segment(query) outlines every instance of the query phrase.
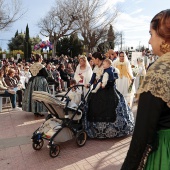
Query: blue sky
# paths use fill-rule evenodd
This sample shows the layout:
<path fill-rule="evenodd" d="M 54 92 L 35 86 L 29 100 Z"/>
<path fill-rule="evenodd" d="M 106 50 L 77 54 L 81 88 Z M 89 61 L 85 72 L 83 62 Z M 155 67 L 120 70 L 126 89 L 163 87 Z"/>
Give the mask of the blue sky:
<path fill-rule="evenodd" d="M 165 9 L 170 8 L 170 0 L 107 0 L 108 5 L 114 4 L 119 6 L 120 10 L 119 16 L 116 19 L 113 24 L 115 30 L 118 31 L 122 31 L 123 33 L 124 44 L 123 45 L 124 48 L 129 47 L 133 47 L 135 48 L 139 46 L 143 46 L 144 45 L 148 47 L 148 43 L 150 35 L 149 34 L 149 29 L 150 21 L 156 13 L 160 12 L 160 11 Z M 40 35 L 39 32 L 40 31 L 38 27 L 37 28 L 37 23 L 50 9 L 53 4 L 54 4 L 55 0 L 35 0 L 30 3 L 30 1 L 26 0 L 22 0 L 22 4 L 27 12 L 22 19 L 21 19 L 13 24 L 11 28 L 7 31 L 1 31 L 0 34 L 0 39 L 4 39 L 0 41 L 0 46 L 3 50 L 6 49 L 7 51 L 7 40 L 11 39 L 15 34 L 15 33 L 18 29 L 19 33 L 20 31 L 24 32 L 27 24 L 27 22 L 29 26 L 30 36 L 34 36 L 39 35 L 44 41 L 46 38 Z M 116 47 L 116 49 L 114 50 L 116 50 L 120 47 Z M 6 0 L 7 2 L 9 1 L 10 3 L 10 0 Z"/>

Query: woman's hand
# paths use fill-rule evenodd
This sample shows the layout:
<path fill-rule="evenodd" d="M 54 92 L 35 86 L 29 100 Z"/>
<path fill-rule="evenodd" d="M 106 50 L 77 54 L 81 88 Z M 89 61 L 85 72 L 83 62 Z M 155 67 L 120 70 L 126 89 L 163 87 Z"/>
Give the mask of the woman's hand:
<path fill-rule="evenodd" d="M 84 87 L 89 88 L 90 86 L 90 84 L 86 84 L 85 86 L 84 84 Z"/>
<path fill-rule="evenodd" d="M 10 90 L 14 89 L 14 87 L 13 86 L 9 87 L 11 86 L 6 87 Z"/>
<path fill-rule="evenodd" d="M 80 78 L 83 79 L 85 77 L 82 75 L 80 75 Z"/>
<path fill-rule="evenodd" d="M 23 85 L 22 84 L 18 84 L 18 86 L 16 86 L 20 89 L 24 88 L 23 87 Z"/>

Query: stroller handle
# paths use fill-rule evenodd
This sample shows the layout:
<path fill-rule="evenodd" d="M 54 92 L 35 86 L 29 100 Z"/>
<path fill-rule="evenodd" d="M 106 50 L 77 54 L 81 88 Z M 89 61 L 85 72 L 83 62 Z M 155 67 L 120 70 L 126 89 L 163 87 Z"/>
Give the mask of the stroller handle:
<path fill-rule="evenodd" d="M 64 98 L 68 98 L 67 94 L 71 91 L 70 90 L 74 89 L 72 88 L 77 88 L 81 87 L 83 92 L 83 89 L 85 86 L 81 84 L 77 84 L 79 85 L 75 85 L 71 87 L 69 87 L 67 92 L 63 95 L 57 95 L 54 97 L 62 97 L 61 101 L 65 100 L 64 99 Z M 91 88 L 91 84 L 88 88 L 89 89 L 84 97 L 84 99 L 87 97 L 91 90 L 90 86 Z"/>

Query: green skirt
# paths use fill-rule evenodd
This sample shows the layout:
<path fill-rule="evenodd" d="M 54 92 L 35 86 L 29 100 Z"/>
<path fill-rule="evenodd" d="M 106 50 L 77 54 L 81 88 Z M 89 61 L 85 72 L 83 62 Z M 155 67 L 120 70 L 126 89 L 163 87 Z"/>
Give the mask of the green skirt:
<path fill-rule="evenodd" d="M 168 130 L 162 130 L 158 131 L 158 137 L 159 142 L 158 149 L 155 151 L 151 152 L 149 156 L 148 155 L 148 159 L 145 167 L 144 170 L 170 170 L 170 129 L 166 129 Z"/>

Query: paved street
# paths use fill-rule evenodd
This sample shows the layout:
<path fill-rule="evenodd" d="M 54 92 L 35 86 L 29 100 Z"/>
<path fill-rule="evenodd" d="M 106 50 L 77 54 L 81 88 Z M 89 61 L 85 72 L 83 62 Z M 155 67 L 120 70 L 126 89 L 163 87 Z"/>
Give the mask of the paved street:
<path fill-rule="evenodd" d="M 49 170 L 47 169 L 54 170 L 119 170 L 123 161 L 125 156 L 128 149 L 131 138 L 130 136 L 122 138 L 108 139 L 99 140 L 95 139 L 88 139 L 84 147 L 79 148 L 76 144 L 75 140 L 68 141 L 60 144 L 61 151 L 57 158 L 51 158 L 49 155 L 49 150 L 46 146 L 48 145 L 46 140 L 43 147 L 40 151 L 33 150 L 31 140 L 32 133 L 37 129 L 44 120 L 44 118 L 37 118 L 31 113 L 24 112 L 19 108 L 13 110 L 7 109 L 3 109 L 3 111 L 0 115 L 0 170 Z M 133 106 L 134 113 L 136 113 L 136 106 Z"/>

